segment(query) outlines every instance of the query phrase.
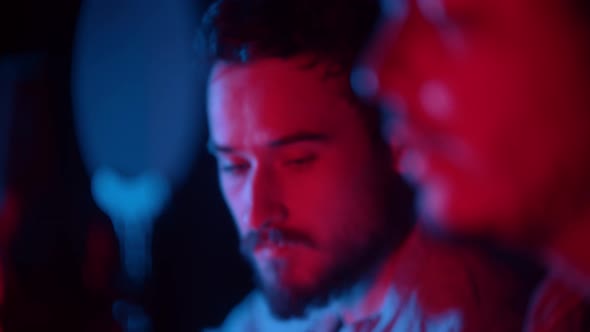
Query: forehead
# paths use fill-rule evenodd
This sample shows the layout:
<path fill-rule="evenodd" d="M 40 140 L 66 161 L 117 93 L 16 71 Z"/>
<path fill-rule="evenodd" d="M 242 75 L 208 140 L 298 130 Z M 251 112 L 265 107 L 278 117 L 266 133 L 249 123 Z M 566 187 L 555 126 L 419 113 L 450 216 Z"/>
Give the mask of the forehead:
<path fill-rule="evenodd" d="M 247 64 L 237 64 L 217 63 L 214 67 L 209 83 L 208 96 L 208 117 L 211 135 L 214 142 L 221 144 L 244 145 L 262 144 L 273 139 L 303 131 L 329 134 L 341 128 L 344 121 L 354 121 L 356 111 L 346 96 L 347 76 L 325 78 L 326 65 L 321 64 L 311 67 L 305 67 L 309 60 L 302 58 L 286 59 L 266 59 Z"/>

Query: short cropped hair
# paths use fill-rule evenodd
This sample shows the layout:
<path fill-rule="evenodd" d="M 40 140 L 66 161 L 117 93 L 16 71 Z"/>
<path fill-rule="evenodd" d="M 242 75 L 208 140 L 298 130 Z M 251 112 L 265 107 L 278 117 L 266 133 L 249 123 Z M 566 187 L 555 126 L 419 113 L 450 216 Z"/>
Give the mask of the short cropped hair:
<path fill-rule="evenodd" d="M 206 50 L 210 60 L 218 60 L 239 63 L 246 63 L 257 59 L 271 57 L 288 58 L 306 53 L 322 60 L 334 63 L 345 73 L 350 71 L 372 32 L 379 16 L 379 3 L 375 0 L 218 0 L 211 5 L 203 17 L 202 30 L 206 44 Z"/>

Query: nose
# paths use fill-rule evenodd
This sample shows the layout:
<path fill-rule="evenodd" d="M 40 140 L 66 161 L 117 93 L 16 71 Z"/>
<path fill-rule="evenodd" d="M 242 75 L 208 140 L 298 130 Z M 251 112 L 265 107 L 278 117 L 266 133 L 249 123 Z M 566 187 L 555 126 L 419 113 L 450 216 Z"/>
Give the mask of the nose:
<path fill-rule="evenodd" d="M 242 216 L 242 223 L 247 230 L 257 230 L 271 227 L 276 224 L 284 222 L 288 216 L 288 211 L 282 200 L 281 186 L 279 181 L 274 173 L 271 169 L 258 167 L 252 174 L 247 184 L 247 189 L 244 191 L 245 199 L 248 203 L 246 208 Z"/>

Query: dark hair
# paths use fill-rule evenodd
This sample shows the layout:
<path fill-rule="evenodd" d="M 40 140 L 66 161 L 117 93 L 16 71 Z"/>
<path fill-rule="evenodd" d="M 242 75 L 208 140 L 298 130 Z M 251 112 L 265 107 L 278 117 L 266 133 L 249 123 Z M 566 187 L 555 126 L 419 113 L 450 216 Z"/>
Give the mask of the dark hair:
<path fill-rule="evenodd" d="M 345 72 L 350 71 L 357 57 L 371 33 L 379 15 L 378 0 L 218 0 L 211 5 L 203 17 L 202 31 L 206 47 L 206 51 L 211 60 L 219 60 L 242 63 L 261 58 L 272 57 L 287 58 L 302 54 L 309 54 L 336 64 Z"/>
<path fill-rule="evenodd" d="M 324 76 L 350 75 L 359 54 L 372 34 L 380 13 L 378 0 L 217 0 L 208 8 L 203 17 L 197 46 L 199 54 L 207 56 L 209 61 L 225 61 L 237 63 L 246 63 L 263 58 L 289 58 L 301 55 L 311 55 L 313 60 L 309 63 L 310 68 L 319 62 L 330 63 Z M 380 137 L 379 115 L 376 110 L 363 104 L 348 85 L 346 95 L 354 103 L 363 108 L 371 108 L 363 113 L 370 132 L 375 133 L 375 137 Z"/>

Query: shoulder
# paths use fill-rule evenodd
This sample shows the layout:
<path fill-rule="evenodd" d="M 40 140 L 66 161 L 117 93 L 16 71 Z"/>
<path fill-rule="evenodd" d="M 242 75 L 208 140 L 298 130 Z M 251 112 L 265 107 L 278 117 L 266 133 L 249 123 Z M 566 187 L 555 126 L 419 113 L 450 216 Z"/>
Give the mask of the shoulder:
<path fill-rule="evenodd" d="M 298 319 L 281 320 L 274 317 L 263 295 L 260 291 L 256 290 L 247 295 L 237 306 L 233 308 L 220 327 L 207 329 L 202 332 L 267 332 L 282 331 L 287 332 L 304 331 L 308 325 L 307 321 Z"/>
<path fill-rule="evenodd" d="M 404 311 L 414 310 L 406 315 L 418 315 L 423 321 L 452 326 L 461 325 L 461 329 L 441 329 L 445 331 L 521 331 L 530 293 L 518 276 L 510 267 L 499 263 L 486 253 L 475 248 L 455 245 L 431 236 L 418 228 L 412 234 L 400 251 L 398 271 L 392 281 L 397 299 Z"/>

